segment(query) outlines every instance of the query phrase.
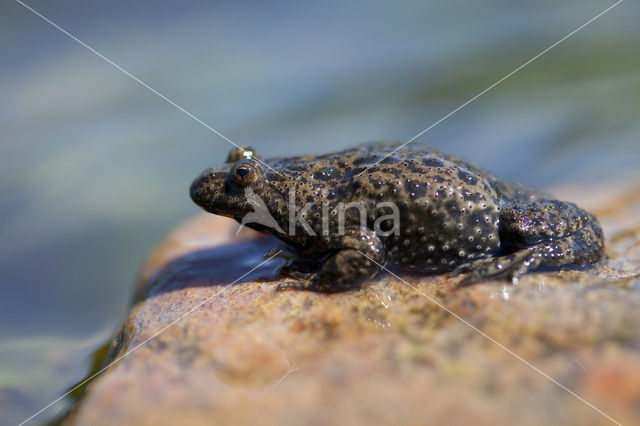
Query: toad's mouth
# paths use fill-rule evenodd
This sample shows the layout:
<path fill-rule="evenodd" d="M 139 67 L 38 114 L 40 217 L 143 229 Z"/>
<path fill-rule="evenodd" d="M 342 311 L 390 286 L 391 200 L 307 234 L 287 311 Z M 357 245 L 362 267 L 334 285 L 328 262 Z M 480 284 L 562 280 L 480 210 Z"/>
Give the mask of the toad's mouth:
<path fill-rule="evenodd" d="M 245 193 L 244 192 L 230 193 L 225 189 L 226 173 L 215 172 L 207 170 L 193 181 L 190 188 L 190 196 L 194 203 L 209 213 L 231 218 L 238 219 L 253 211 Z"/>

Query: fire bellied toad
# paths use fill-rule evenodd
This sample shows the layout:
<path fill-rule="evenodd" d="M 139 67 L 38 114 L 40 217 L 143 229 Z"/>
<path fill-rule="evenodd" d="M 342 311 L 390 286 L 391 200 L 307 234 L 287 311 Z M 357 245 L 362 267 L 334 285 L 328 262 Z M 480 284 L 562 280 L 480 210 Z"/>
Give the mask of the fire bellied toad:
<path fill-rule="evenodd" d="M 358 287 L 384 267 L 432 273 L 451 271 L 471 271 L 462 283 L 470 283 L 485 279 L 506 279 L 515 281 L 524 273 L 537 269 L 554 269 L 597 262 L 603 256 L 603 235 L 595 217 L 571 203 L 545 198 L 542 194 L 502 180 L 460 159 L 423 146 L 406 147 L 384 158 L 395 146 L 378 144 L 363 146 L 335 153 L 288 158 L 261 159 L 252 148 L 236 148 L 230 153 L 225 165 L 205 170 L 191 185 L 191 198 L 206 211 L 234 218 L 252 228 L 270 232 L 296 250 L 298 259 L 282 271 L 298 279 L 285 286 L 327 292 L 335 292 Z"/>

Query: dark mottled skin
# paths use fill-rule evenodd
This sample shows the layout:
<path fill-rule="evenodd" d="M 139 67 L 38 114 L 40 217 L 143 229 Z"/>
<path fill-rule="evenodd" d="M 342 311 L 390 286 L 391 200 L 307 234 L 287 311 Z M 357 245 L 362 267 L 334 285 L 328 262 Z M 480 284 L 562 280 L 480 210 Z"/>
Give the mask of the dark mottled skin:
<path fill-rule="evenodd" d="M 281 229 L 269 229 L 257 224 L 247 225 L 259 230 L 267 230 L 296 250 L 299 259 L 283 271 L 299 280 L 286 286 L 331 292 L 355 288 L 378 272 L 381 265 L 392 268 L 430 273 L 471 271 L 462 283 L 469 283 L 491 278 L 515 280 L 527 271 L 593 263 L 601 259 L 603 252 L 603 236 L 597 221 L 592 215 L 571 203 L 547 199 L 542 194 L 501 180 L 462 160 L 420 145 L 407 146 L 364 171 L 394 149 L 394 145 L 377 144 L 363 146 L 331 154 L 262 160 L 251 148 L 233 150 L 224 166 L 206 170 L 191 186 L 191 198 L 208 212 L 235 218 L 239 221 L 254 209 L 247 202 L 244 189 L 249 188 L 262 199 Z M 383 201 L 395 202 L 399 209 L 399 235 L 380 236 L 373 231 L 375 219 L 392 211 L 376 209 L 376 204 Z M 312 236 L 296 221 L 295 235 L 289 235 L 289 213 L 288 196 L 290 188 L 295 189 L 295 204 L 299 212 L 307 201 L 312 204 L 304 218 L 316 236 Z M 367 211 L 367 225 L 362 229 L 357 209 L 346 210 L 344 235 L 338 235 L 337 206 L 339 202 L 362 202 Z M 328 205 L 329 233 L 322 234 L 322 203 Z"/>

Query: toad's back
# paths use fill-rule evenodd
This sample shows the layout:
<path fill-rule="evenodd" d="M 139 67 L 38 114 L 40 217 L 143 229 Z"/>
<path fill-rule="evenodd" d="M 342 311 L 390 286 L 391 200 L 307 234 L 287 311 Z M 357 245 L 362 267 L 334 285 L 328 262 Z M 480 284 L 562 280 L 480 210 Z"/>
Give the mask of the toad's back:
<path fill-rule="evenodd" d="M 536 197 L 534 192 L 502 182 L 493 176 L 461 160 L 434 150 L 413 150 L 397 152 L 385 158 L 383 153 L 373 152 L 357 160 L 360 164 L 355 172 L 360 174 L 354 184 L 362 195 L 380 201 L 390 201 L 396 204 L 400 213 L 400 235 L 392 234 L 386 238 L 387 259 L 400 267 L 428 271 L 449 270 L 464 261 L 493 255 L 500 250 L 499 217 L 501 206 L 516 199 L 531 200 Z"/>

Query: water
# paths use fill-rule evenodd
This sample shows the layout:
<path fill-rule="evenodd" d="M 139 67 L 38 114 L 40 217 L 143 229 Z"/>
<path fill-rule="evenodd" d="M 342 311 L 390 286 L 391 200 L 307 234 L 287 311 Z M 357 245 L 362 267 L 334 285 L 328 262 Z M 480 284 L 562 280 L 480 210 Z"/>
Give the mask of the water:
<path fill-rule="evenodd" d="M 127 310 L 134 278 L 141 262 L 169 229 L 199 211 L 188 199 L 188 184 L 202 169 L 222 161 L 232 146 L 16 3 L 4 2 L 0 10 L 0 77 L 2 141 L 0 145 L 0 288 L 0 424 L 18 422 L 55 398 L 86 372 L 89 352 L 116 327 Z M 332 151 L 370 140 L 407 140 L 614 3 L 603 1 L 553 1 L 327 2 L 316 4 L 247 1 L 213 5 L 208 2 L 108 2 L 108 6 L 76 1 L 50 2 L 33 0 L 27 3 L 240 145 L 249 143 L 266 156 Z M 419 140 L 470 160 L 506 178 L 541 187 L 570 182 L 589 184 L 598 180 L 637 175 L 640 153 L 638 111 L 640 107 L 639 4 L 628 0 L 422 136 Z"/>

